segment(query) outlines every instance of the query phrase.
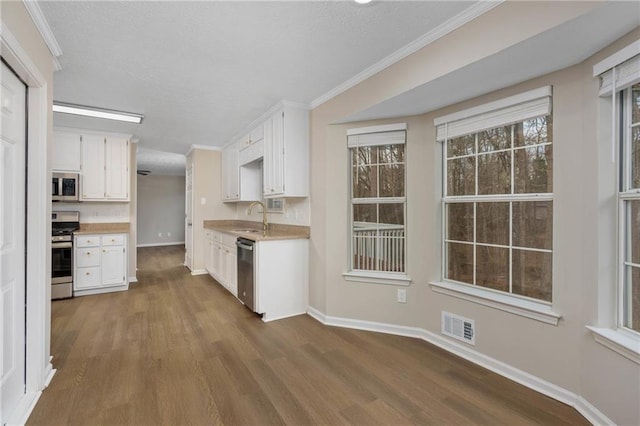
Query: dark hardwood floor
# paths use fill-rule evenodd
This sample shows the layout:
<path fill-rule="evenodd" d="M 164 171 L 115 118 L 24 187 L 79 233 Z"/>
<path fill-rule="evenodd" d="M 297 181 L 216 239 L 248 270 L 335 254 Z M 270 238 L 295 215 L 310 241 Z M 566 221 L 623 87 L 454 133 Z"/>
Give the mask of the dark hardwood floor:
<path fill-rule="evenodd" d="M 53 302 L 51 349 L 56 375 L 41 397 L 27 424 L 32 425 L 76 424 L 81 425 L 164 425 L 359 424 L 401 424 L 572 425 L 589 424 L 573 409 L 417 339 L 324 326 L 306 315 L 265 324 L 208 276 L 191 276 L 182 265 L 183 246 L 138 249 L 139 283 L 131 285 L 130 291 Z"/>

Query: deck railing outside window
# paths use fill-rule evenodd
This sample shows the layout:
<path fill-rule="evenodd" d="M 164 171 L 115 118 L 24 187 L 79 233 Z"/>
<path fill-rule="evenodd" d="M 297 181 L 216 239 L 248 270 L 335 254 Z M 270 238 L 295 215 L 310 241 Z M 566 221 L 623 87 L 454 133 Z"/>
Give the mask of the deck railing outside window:
<path fill-rule="evenodd" d="M 375 270 L 385 272 L 404 272 L 405 258 L 404 226 L 392 224 L 382 224 L 362 222 L 354 222 L 353 237 L 354 269 L 359 270 Z"/>

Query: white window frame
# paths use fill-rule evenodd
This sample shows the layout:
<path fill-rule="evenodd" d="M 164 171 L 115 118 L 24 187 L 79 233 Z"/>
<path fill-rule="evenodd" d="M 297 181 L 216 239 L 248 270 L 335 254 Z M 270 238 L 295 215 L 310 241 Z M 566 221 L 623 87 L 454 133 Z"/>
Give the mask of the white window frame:
<path fill-rule="evenodd" d="M 348 271 L 342 274 L 345 280 L 378 284 L 408 286 L 411 282 L 407 272 L 408 263 L 407 248 L 407 154 L 406 133 L 407 127 L 406 123 L 392 124 L 350 129 L 347 132 L 349 166 L 349 192 L 348 257 Z M 366 201 L 377 204 L 392 203 L 402 203 L 404 207 L 404 234 L 403 243 L 404 259 L 403 272 L 390 272 L 358 269 L 354 268 L 353 260 L 354 256 L 353 235 L 354 220 L 353 215 L 353 204 L 364 203 Z M 353 198 L 353 185 L 352 160 L 353 150 L 359 146 L 380 146 L 389 145 L 389 138 L 393 139 L 393 144 L 403 144 L 405 148 L 404 175 L 404 197 L 394 197 L 357 199 Z M 376 245 L 376 250 L 380 249 L 379 245 Z"/>
<path fill-rule="evenodd" d="M 433 291 L 512 313 L 557 326 L 561 315 L 552 310 L 552 303 L 471 284 L 445 279 L 446 267 L 446 204 L 458 201 L 478 202 L 503 201 L 553 201 L 553 194 L 524 194 L 453 196 L 446 197 L 447 160 L 445 150 L 445 144 L 448 139 L 516 123 L 537 117 L 551 114 L 552 102 L 551 103 L 552 89 L 550 85 L 537 89 L 437 118 L 433 121 L 436 128 L 436 140 L 443 144 L 442 155 L 442 178 L 443 196 L 441 206 L 442 227 L 441 232 L 441 280 L 430 283 Z M 509 246 L 514 249 L 510 237 Z M 477 149 L 474 156 L 479 156 Z M 512 182 L 514 170 L 512 166 Z M 511 146 L 508 150 L 515 149 Z"/>
<path fill-rule="evenodd" d="M 624 294 L 626 287 L 624 269 L 625 265 L 627 233 L 625 205 L 628 201 L 640 199 L 640 189 L 630 190 L 629 180 L 630 176 L 629 168 L 630 162 L 629 150 L 631 133 L 629 128 L 630 118 L 629 98 L 630 92 L 628 88 L 640 82 L 640 40 L 637 40 L 594 66 L 592 75 L 600 79 L 600 89 L 599 93 L 601 97 L 611 97 L 611 146 L 612 158 L 616 164 L 616 206 L 618 211 L 617 220 L 617 243 L 615 289 L 615 305 L 613 318 L 599 318 L 598 322 L 605 325 L 586 326 L 592 333 L 595 341 L 640 365 L 640 334 L 624 326 Z M 621 103 L 626 104 L 622 111 L 627 117 L 620 114 Z M 622 99 L 618 98 L 622 92 Z"/>

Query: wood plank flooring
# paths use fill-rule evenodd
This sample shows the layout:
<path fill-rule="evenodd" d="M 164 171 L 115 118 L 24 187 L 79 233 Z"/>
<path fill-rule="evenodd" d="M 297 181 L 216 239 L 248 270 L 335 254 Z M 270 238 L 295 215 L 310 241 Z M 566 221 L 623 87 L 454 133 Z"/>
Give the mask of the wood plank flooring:
<path fill-rule="evenodd" d="M 32 413 L 28 425 L 206 425 L 327 424 L 393 425 L 404 424 L 449 425 L 455 424 L 518 425 L 540 424 L 557 425 L 589 424 L 573 409 L 417 339 L 325 326 L 305 315 L 265 324 L 209 276 L 191 276 L 182 265 L 183 246 L 139 249 L 139 282 L 126 292 L 84 297 L 52 302 L 52 354 L 57 372 Z"/>

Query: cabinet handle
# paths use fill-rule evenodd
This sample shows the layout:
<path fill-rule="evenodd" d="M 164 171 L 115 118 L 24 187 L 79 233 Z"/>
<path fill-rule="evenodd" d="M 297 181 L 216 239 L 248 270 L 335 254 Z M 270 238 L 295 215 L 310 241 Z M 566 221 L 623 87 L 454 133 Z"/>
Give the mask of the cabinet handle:
<path fill-rule="evenodd" d="M 92 254 L 89 252 L 85 253 L 89 256 Z"/>
<path fill-rule="evenodd" d="M 90 272 L 86 272 L 87 277 L 89 274 L 90 276 Z"/>
<path fill-rule="evenodd" d="M 106 253 L 106 251 L 107 250 L 103 249 L 103 253 Z"/>
<path fill-rule="evenodd" d="M 274 192 L 274 190 L 275 189 L 271 188 L 271 192 Z"/>
<path fill-rule="evenodd" d="M 113 242 L 115 242 L 115 239 L 110 240 Z"/>

